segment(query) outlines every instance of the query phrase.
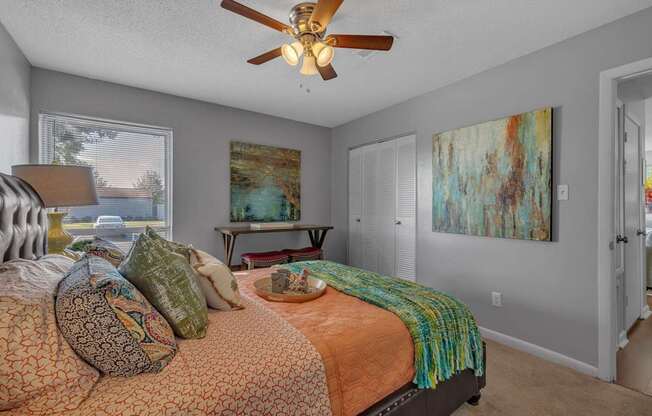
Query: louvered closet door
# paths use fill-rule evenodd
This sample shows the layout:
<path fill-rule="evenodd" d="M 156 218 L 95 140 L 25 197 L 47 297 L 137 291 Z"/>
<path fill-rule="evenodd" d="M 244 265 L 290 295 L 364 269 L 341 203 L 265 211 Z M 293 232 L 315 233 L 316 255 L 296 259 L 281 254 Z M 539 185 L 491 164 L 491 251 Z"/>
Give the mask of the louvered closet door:
<path fill-rule="evenodd" d="M 395 222 L 396 190 L 396 145 L 395 141 L 388 141 L 377 144 L 378 160 L 376 177 L 376 212 L 377 216 L 376 229 L 376 245 L 378 248 L 378 267 L 375 271 L 383 275 L 396 276 L 395 253 L 396 253 Z"/>
<path fill-rule="evenodd" d="M 416 280 L 416 136 L 409 136 L 396 140 L 396 170 L 397 174 L 396 185 L 396 223 L 395 227 L 396 233 L 396 276 L 405 279 Z"/>
<path fill-rule="evenodd" d="M 378 151 L 376 145 L 362 147 L 362 175 L 363 179 L 362 184 L 362 216 L 361 220 L 362 242 L 362 268 L 373 271 L 378 271 L 378 259 L 379 253 L 377 223 L 377 188 L 376 177 L 378 169 Z"/>
<path fill-rule="evenodd" d="M 349 215 L 348 264 L 355 267 L 362 267 L 362 230 L 361 226 L 362 210 L 362 161 L 363 159 L 362 148 L 354 149 L 349 152 Z"/>

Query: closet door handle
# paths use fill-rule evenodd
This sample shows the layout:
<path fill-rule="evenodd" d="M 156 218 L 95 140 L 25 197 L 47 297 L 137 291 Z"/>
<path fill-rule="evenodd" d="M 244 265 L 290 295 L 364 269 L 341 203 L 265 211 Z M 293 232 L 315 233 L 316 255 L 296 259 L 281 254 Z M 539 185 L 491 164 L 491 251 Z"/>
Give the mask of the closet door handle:
<path fill-rule="evenodd" d="M 403 223 L 399 220 L 396 220 L 395 223 L 395 225 L 400 225 Z"/>
<path fill-rule="evenodd" d="M 618 235 L 616 237 L 616 243 L 623 243 L 627 244 L 628 242 L 628 238 L 626 236 Z"/>
<path fill-rule="evenodd" d="M 361 223 L 361 219 L 360 218 L 356 218 L 356 220 L 355 221 L 359 223 L 360 221 Z"/>

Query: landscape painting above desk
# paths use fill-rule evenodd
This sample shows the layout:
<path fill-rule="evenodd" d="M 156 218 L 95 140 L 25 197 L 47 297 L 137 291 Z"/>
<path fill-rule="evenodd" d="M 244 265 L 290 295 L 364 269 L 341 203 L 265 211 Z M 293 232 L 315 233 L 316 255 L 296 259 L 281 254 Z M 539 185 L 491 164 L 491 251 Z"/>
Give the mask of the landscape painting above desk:
<path fill-rule="evenodd" d="M 545 241 L 551 241 L 552 133 L 552 108 L 546 108 L 433 135 L 432 177 L 433 231 L 491 237 Z"/>
<path fill-rule="evenodd" d="M 230 142 L 230 195 L 231 201 L 230 218 L 231 222 L 254 222 L 299 221 L 301 215 L 300 192 L 301 152 L 297 150 L 239 142 Z"/>

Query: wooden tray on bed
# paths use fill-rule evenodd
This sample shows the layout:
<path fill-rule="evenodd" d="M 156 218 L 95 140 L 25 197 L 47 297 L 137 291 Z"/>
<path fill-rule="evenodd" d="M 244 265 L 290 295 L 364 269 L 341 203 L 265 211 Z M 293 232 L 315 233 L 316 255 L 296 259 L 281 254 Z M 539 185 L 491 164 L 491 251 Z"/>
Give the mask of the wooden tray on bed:
<path fill-rule="evenodd" d="M 255 291 L 257 295 L 267 300 L 276 302 L 297 303 L 301 303 L 313 300 L 323 295 L 326 289 L 326 284 L 323 280 L 308 276 L 308 284 L 310 289 L 309 293 L 292 292 L 278 293 L 272 292 L 271 285 L 271 277 L 268 276 L 260 279 L 254 282 Z"/>

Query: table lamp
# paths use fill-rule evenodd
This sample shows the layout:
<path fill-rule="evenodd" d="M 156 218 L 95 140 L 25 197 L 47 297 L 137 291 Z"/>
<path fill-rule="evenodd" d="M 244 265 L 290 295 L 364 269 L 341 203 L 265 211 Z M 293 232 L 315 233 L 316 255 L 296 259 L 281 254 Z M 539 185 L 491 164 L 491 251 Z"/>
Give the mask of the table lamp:
<path fill-rule="evenodd" d="M 39 195 L 47 208 L 55 208 L 54 212 L 48 212 L 49 227 L 48 232 L 48 253 L 61 254 L 67 246 L 73 242 L 73 237 L 63 229 L 62 222 L 67 213 L 55 209 L 59 207 L 69 207 L 89 205 L 97 205 L 98 201 L 92 168 L 85 166 L 75 166 L 26 164 L 12 166 L 12 175 L 19 177 L 31 185 Z"/>

